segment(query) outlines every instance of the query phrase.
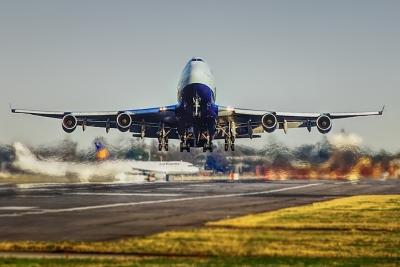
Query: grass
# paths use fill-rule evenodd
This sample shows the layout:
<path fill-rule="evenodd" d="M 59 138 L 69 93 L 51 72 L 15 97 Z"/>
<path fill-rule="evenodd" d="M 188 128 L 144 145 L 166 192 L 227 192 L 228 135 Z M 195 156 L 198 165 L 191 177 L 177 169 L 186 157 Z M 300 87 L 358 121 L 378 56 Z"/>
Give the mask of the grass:
<path fill-rule="evenodd" d="M 205 227 L 188 230 L 169 231 L 144 237 L 105 242 L 0 242 L 0 251 L 80 252 L 85 253 L 116 253 L 154 256 L 155 258 L 139 258 L 135 261 L 119 260 L 115 262 L 121 266 L 165 266 L 169 265 L 186 266 L 232 266 L 236 264 L 251 266 L 293 266 L 324 266 L 328 265 L 345 266 L 358 266 L 373 265 L 396 266 L 400 260 L 400 195 L 389 195 L 385 196 L 356 196 L 264 213 L 251 215 L 208 223 Z M 107 264 L 97 259 L 89 259 L 78 266 L 107 266 Z M 56 266 L 58 265 L 44 265 L 58 260 L 50 259 L 35 263 L 46 266 Z M 0 260 L 0 266 L 20 266 L 18 265 L 7 265 Z M 69 266 L 74 266 L 74 260 L 68 261 Z M 32 266 L 36 266 L 32 258 Z"/>
<path fill-rule="evenodd" d="M 182 267 L 205 266 L 215 267 L 252 266 L 275 266 L 279 267 L 298 266 L 307 266 L 311 267 L 324 266 L 347 266 L 351 267 L 362 266 L 380 266 L 385 267 L 398 266 L 393 260 L 384 258 L 341 258 L 337 259 L 327 258 L 313 258 L 305 257 L 299 258 L 277 257 L 219 257 L 217 258 L 198 259 L 188 258 L 149 258 L 127 259 L 64 259 L 28 259 L 12 258 L 4 259 L 0 258 L 0 266 L 5 267 L 29 267 L 46 266 L 50 267 L 57 266 L 66 266 L 70 267 L 77 266 L 88 267 L 119 266 L 123 267 L 134 266 L 177 266 Z"/>

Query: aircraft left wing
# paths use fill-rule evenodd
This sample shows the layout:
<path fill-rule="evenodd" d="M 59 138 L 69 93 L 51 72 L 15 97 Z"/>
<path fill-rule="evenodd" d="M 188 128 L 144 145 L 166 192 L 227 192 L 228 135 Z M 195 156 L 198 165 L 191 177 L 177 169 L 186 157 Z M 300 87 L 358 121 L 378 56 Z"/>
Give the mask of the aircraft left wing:
<path fill-rule="evenodd" d="M 117 128 L 123 131 L 128 131 L 133 132 L 135 136 L 148 137 L 157 137 L 157 132 L 163 124 L 166 130 L 176 129 L 175 105 L 171 105 L 169 106 L 140 109 L 128 109 L 116 111 L 75 112 L 73 111 L 50 111 L 32 110 L 11 108 L 11 113 L 19 113 L 50 118 L 60 119 L 64 130 L 71 133 L 77 126 L 81 126 L 84 131 L 87 126 L 105 128 L 107 132 L 112 128 Z M 175 137 L 172 134 L 171 138 Z"/>
<path fill-rule="evenodd" d="M 248 137 L 252 138 L 254 134 L 265 132 L 271 132 L 277 129 L 283 129 L 286 133 L 289 128 L 307 128 L 310 132 L 312 127 L 316 127 L 321 133 L 325 133 L 329 132 L 332 126 L 332 120 L 355 117 L 372 116 L 382 115 L 384 111 L 384 106 L 380 111 L 362 112 L 349 112 L 339 113 L 335 112 L 323 113 L 303 113 L 283 112 L 260 110 L 253 110 L 218 106 L 219 124 L 221 128 L 234 126 L 237 132 L 237 137 Z"/>

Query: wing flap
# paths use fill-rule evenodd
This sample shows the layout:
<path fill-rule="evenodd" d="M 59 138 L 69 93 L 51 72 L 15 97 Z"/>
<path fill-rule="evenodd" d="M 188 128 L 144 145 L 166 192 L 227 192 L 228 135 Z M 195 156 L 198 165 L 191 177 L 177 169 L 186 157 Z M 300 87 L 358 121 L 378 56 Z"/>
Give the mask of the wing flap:
<path fill-rule="evenodd" d="M 271 113 L 277 117 L 278 123 L 278 128 L 281 129 L 296 128 L 302 128 L 306 127 L 308 128 L 315 127 L 318 117 L 322 115 L 326 115 L 333 119 L 337 119 L 383 115 L 384 107 L 379 111 L 363 112 L 335 112 L 331 113 L 301 112 L 279 112 L 264 110 L 254 110 L 220 106 L 218 114 L 219 116 L 219 123 L 220 127 L 227 127 L 230 123 L 234 122 L 238 133 L 241 134 L 252 131 L 254 133 L 264 132 L 261 121 L 264 114 Z"/>

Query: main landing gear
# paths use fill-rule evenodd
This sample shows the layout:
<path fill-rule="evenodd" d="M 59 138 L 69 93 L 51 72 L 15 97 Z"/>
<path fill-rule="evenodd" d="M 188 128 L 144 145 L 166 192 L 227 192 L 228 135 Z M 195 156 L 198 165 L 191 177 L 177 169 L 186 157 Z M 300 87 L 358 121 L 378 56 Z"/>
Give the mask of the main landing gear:
<path fill-rule="evenodd" d="M 231 151 L 235 151 L 235 134 L 236 136 L 235 126 L 234 122 L 229 122 L 227 131 L 224 131 L 225 135 L 225 137 L 224 150 L 227 151 L 230 149 Z"/>
<path fill-rule="evenodd" d="M 213 145 L 211 136 L 209 132 L 208 131 L 202 134 L 202 138 L 204 141 L 203 148 L 203 152 L 207 152 L 208 151 L 213 152 Z"/>
<path fill-rule="evenodd" d="M 182 136 L 181 138 L 180 147 L 180 152 L 183 152 L 185 150 L 188 152 L 190 152 L 190 146 L 188 142 L 188 135 L 186 131 Z"/>
<path fill-rule="evenodd" d="M 206 142 L 205 144 L 204 142 L 203 148 L 203 152 L 207 152 L 208 149 L 209 152 L 213 152 L 213 146 L 212 142 Z"/>
<path fill-rule="evenodd" d="M 235 142 L 234 136 L 233 138 L 231 137 L 226 137 L 225 139 L 224 150 L 227 151 L 230 149 L 232 150 L 230 151 L 235 151 L 235 145 L 234 140 Z"/>
<path fill-rule="evenodd" d="M 158 142 L 159 140 L 158 150 L 161 151 L 164 149 L 166 151 L 168 151 L 168 135 L 170 131 L 166 131 L 164 125 L 162 125 L 159 130 L 158 135 Z"/>

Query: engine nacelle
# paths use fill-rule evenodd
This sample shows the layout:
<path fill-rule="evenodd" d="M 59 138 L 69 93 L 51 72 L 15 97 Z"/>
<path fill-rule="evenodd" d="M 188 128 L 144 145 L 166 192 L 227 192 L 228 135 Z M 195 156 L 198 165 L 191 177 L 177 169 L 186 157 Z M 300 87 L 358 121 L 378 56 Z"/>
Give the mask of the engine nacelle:
<path fill-rule="evenodd" d="M 76 129 L 78 122 L 77 118 L 71 114 L 68 114 L 64 116 L 62 120 L 62 127 L 65 132 L 70 133 L 71 133 Z"/>
<path fill-rule="evenodd" d="M 125 113 L 121 113 L 118 115 L 116 120 L 118 129 L 122 132 L 125 132 L 129 130 L 131 126 L 132 122 L 132 119 L 129 113 L 123 112 Z"/>
<path fill-rule="evenodd" d="M 276 129 L 278 125 L 278 121 L 276 116 L 272 113 L 267 113 L 263 115 L 261 120 L 263 128 L 266 132 L 271 133 Z"/>
<path fill-rule="evenodd" d="M 332 128 L 332 122 L 331 118 L 327 115 L 320 115 L 317 119 L 316 124 L 317 128 L 320 133 L 325 134 L 329 132 Z"/>

